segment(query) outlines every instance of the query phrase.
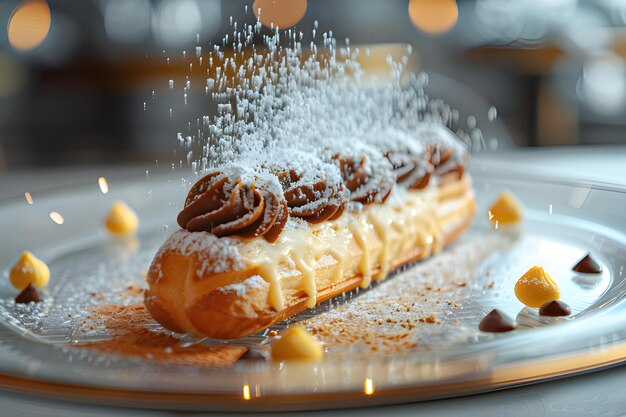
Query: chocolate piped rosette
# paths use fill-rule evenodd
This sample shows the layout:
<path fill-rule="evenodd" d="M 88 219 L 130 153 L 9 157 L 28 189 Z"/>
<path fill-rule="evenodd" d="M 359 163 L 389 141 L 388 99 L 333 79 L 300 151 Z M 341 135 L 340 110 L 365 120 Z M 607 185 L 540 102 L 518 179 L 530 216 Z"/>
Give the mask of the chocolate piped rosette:
<path fill-rule="evenodd" d="M 280 158 L 246 158 L 212 169 L 191 188 L 177 220 L 181 228 L 170 236 L 157 253 L 147 275 L 149 285 L 144 303 L 156 321 L 172 331 L 217 339 L 235 339 L 253 334 L 302 311 L 357 287 L 368 288 L 373 281 L 384 280 L 390 272 L 412 262 L 434 255 L 460 236 L 470 225 L 476 209 L 470 178 L 465 171 L 466 148 L 454 135 L 442 126 L 425 125 L 411 131 L 392 129 L 381 130 L 357 139 L 330 141 L 309 153 L 291 149 L 273 150 Z"/>

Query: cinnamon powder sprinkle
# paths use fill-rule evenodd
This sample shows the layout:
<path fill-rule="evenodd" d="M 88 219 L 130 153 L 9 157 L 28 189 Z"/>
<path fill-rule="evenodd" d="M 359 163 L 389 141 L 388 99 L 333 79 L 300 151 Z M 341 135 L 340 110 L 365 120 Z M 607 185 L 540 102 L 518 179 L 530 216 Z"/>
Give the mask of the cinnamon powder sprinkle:
<path fill-rule="evenodd" d="M 138 297 L 143 295 L 145 290 L 143 287 L 135 285 L 129 285 L 124 289 L 118 292 L 119 295 L 129 298 L 134 297 Z"/>
<path fill-rule="evenodd" d="M 440 320 L 439 322 L 434 315 L 430 315 L 428 316 L 419 318 L 419 322 L 433 324 L 441 324 Z"/>
<path fill-rule="evenodd" d="M 150 330 L 147 326 L 155 323 L 149 313 L 141 303 L 129 305 L 105 305 L 91 309 L 86 323 L 101 324 L 114 336 L 108 340 L 75 345 L 73 347 L 95 350 L 99 352 L 127 357 L 147 359 L 164 363 L 212 367 L 224 367 L 233 365 L 246 351 L 245 347 L 227 346 L 215 346 L 198 343 L 184 347 L 180 345 L 180 339 L 165 333 L 157 333 Z"/>
<path fill-rule="evenodd" d="M 457 252 L 446 251 L 422 263 L 367 292 L 363 293 L 345 303 L 338 303 L 331 309 L 315 316 L 303 318 L 299 323 L 309 329 L 327 349 L 327 357 L 335 359 L 350 358 L 370 358 L 374 355 L 381 356 L 411 354 L 463 346 L 475 335 L 475 329 L 460 322 L 457 317 L 471 315 L 474 308 L 470 294 L 486 284 L 479 281 L 480 277 L 468 276 L 466 271 L 472 270 L 488 256 L 508 241 L 499 236 L 490 240 L 482 240 L 479 246 L 470 241 L 456 246 Z"/>

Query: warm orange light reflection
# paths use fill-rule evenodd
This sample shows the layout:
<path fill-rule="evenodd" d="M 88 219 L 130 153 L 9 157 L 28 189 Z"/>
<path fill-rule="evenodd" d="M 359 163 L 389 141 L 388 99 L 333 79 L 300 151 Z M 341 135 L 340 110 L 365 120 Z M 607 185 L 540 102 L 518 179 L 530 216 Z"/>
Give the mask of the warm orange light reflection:
<path fill-rule="evenodd" d="M 33 204 L 33 200 L 31 194 L 28 192 L 27 191 L 24 195 L 25 198 L 29 205 L 31 205 Z"/>
<path fill-rule="evenodd" d="M 64 222 L 64 218 L 60 213 L 52 211 L 49 215 L 52 220 L 53 221 L 57 224 L 62 225 Z"/>
<path fill-rule="evenodd" d="M 49 32 L 51 21 L 50 9 L 45 1 L 26 1 L 18 5 L 11 16 L 7 28 L 9 43 L 15 48 L 21 50 L 29 50 L 35 48 L 43 42 Z"/>
<path fill-rule="evenodd" d="M 373 380 L 369 378 L 366 378 L 364 382 L 364 391 L 365 395 L 369 395 L 368 396 L 373 394 L 375 389 L 374 386 Z"/>
<path fill-rule="evenodd" d="M 243 387 L 242 394 L 244 400 L 250 400 L 251 398 L 249 385 L 245 384 Z"/>
<path fill-rule="evenodd" d="M 103 194 L 107 194 L 109 190 L 108 184 L 106 178 L 102 177 L 99 177 L 98 181 L 99 187 L 101 191 Z"/>
<path fill-rule="evenodd" d="M 253 11 L 262 24 L 267 27 L 274 27 L 285 28 L 290 27 L 298 23 L 304 16 L 307 9 L 307 0 L 255 0 L 253 4 Z"/>
<path fill-rule="evenodd" d="M 458 18 L 458 7 L 455 0 L 411 0 L 409 4 L 409 15 L 412 22 L 417 28 L 425 32 L 433 34 L 438 34 L 446 32 L 454 26 Z"/>

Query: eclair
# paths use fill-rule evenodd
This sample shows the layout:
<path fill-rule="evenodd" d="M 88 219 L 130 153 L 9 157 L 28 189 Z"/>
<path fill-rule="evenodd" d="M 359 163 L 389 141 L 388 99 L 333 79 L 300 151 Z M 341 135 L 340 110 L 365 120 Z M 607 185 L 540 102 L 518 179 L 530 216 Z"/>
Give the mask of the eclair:
<path fill-rule="evenodd" d="M 460 140 L 444 127 L 425 124 L 416 131 L 385 130 L 351 141 L 349 149 L 336 148 L 330 145 L 309 154 L 291 150 L 283 150 L 290 157 L 251 164 L 240 161 L 221 165 L 211 170 L 191 187 L 177 220 L 181 228 L 170 236 L 158 251 L 148 271 L 145 305 L 155 320 L 171 331 L 218 339 L 234 339 L 251 335 L 327 300 L 359 287 L 366 288 L 374 281 L 384 280 L 392 271 L 437 253 L 456 239 L 469 227 L 476 211 L 470 176 L 465 171 L 467 152 Z"/>

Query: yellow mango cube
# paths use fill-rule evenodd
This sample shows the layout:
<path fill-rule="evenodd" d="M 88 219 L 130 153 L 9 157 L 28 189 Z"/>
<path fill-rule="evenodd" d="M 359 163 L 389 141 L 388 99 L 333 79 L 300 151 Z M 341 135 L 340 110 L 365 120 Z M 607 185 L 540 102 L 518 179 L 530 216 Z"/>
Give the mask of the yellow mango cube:
<path fill-rule="evenodd" d="M 15 288 L 19 290 L 24 290 L 30 284 L 38 288 L 43 288 L 48 284 L 50 276 L 50 271 L 46 263 L 37 258 L 30 251 L 24 251 L 18 262 L 14 265 L 10 271 L 10 281 Z"/>
<path fill-rule="evenodd" d="M 558 285 L 541 266 L 534 266 L 518 279 L 515 285 L 515 295 L 522 303 L 529 307 L 538 308 L 548 301 L 560 299 L 560 290 Z"/>
<path fill-rule="evenodd" d="M 322 345 L 303 327 L 297 326 L 288 329 L 281 333 L 281 338 L 274 342 L 271 348 L 271 352 L 273 360 L 278 361 L 318 361 L 322 359 L 324 354 L 324 350 Z"/>
<path fill-rule="evenodd" d="M 493 204 L 489 210 L 489 220 L 495 225 L 509 225 L 517 223 L 522 219 L 522 210 L 520 205 L 512 194 L 508 192 L 503 192 Z"/>
<path fill-rule="evenodd" d="M 105 220 L 106 229 L 112 234 L 117 235 L 125 235 L 134 233 L 138 227 L 138 216 L 130 207 L 123 202 L 117 201 L 112 206 Z"/>

